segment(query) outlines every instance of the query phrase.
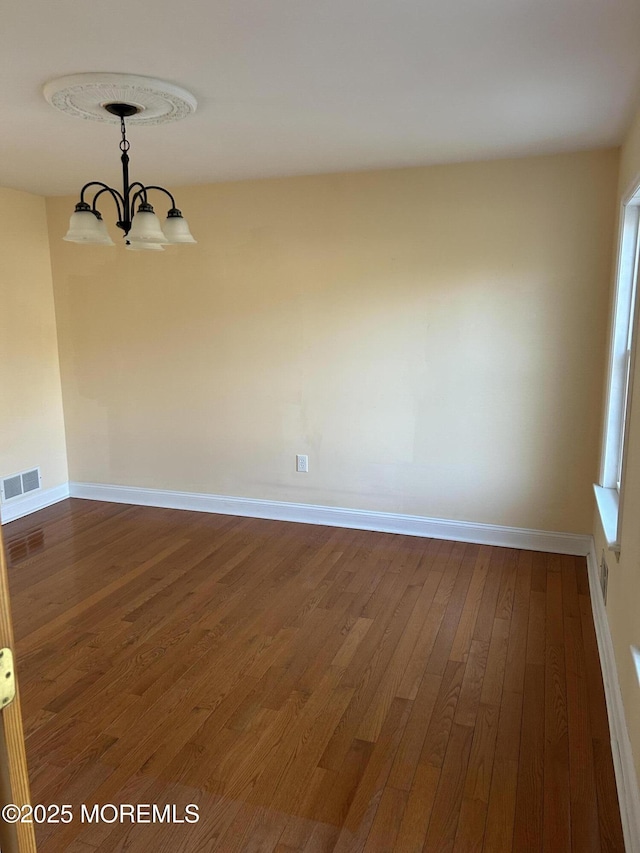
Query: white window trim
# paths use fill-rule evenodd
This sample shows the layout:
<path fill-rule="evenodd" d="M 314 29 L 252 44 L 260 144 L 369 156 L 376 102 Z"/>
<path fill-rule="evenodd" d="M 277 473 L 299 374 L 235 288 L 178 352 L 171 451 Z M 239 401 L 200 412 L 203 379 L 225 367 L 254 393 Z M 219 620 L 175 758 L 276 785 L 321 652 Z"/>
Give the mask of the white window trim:
<path fill-rule="evenodd" d="M 593 487 L 608 547 L 616 551 L 620 550 L 621 523 L 623 504 L 625 475 L 635 362 L 638 316 L 638 265 L 640 254 L 640 181 L 637 180 L 623 201 L 621 209 L 617 260 L 607 376 L 605 417 L 599 483 Z"/>

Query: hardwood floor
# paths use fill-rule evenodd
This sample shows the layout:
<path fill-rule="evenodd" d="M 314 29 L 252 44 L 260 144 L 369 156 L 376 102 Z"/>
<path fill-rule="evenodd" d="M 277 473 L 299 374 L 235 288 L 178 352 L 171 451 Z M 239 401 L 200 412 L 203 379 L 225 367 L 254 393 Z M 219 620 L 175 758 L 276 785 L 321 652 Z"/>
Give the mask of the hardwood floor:
<path fill-rule="evenodd" d="M 578 851 L 623 851 L 623 844 L 585 559 L 368 532 L 75 500 L 68 500 L 5 527 L 33 802 L 73 805 L 73 822 L 37 826 L 40 853 L 110 851 L 402 851 Z M 199 806 L 198 823 L 82 823 L 80 804 L 175 804 L 178 819 L 188 803 Z"/>

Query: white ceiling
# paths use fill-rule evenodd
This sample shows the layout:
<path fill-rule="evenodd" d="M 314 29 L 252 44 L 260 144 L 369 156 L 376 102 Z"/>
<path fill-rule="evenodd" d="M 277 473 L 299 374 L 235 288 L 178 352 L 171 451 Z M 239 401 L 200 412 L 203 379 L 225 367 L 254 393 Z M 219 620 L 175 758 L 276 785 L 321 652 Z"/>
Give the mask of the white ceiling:
<path fill-rule="evenodd" d="M 182 122 L 155 127 L 131 127 L 132 178 L 170 186 L 240 178 L 402 166 L 553 152 L 614 145 L 620 141 L 640 96 L 640 2 L 636 0 L 187 0 L 0 0 L 0 185 L 51 195 L 74 192 L 90 178 L 119 184 L 118 127 L 79 120 L 53 110 L 42 97 L 42 85 L 53 77 L 85 71 L 116 71 L 160 77 L 189 89 L 199 101 L 198 113 Z"/>

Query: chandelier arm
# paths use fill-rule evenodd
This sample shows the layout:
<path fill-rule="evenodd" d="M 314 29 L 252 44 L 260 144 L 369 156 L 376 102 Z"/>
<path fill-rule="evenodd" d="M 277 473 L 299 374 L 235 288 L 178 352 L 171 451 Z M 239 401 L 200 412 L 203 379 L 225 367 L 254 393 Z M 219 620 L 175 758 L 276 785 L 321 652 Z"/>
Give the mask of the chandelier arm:
<path fill-rule="evenodd" d="M 94 186 L 98 186 L 102 188 L 102 190 L 106 190 L 110 191 L 113 195 L 117 196 L 119 204 L 122 205 L 124 204 L 124 199 L 122 195 L 116 190 L 110 187 L 106 183 L 99 181 L 91 181 L 84 185 L 81 190 L 80 195 L 80 201 L 83 202 L 85 201 L 84 197 L 85 193 L 90 187 Z"/>
<path fill-rule="evenodd" d="M 132 220 L 135 213 L 135 205 L 137 200 L 140 199 L 142 203 L 147 203 L 147 197 L 146 193 L 147 187 L 140 182 L 137 181 L 128 186 L 128 196 L 130 199 L 128 206 L 130 218 Z M 136 187 L 140 187 L 132 196 L 131 194 L 132 190 Z"/>
<path fill-rule="evenodd" d="M 106 185 L 102 185 L 102 187 L 94 196 L 92 206 L 93 211 L 96 212 L 96 203 L 98 199 L 103 193 L 108 192 L 113 198 L 116 204 L 119 222 L 123 218 L 124 200 L 118 191 Z"/>
<path fill-rule="evenodd" d="M 150 185 L 145 188 L 148 190 L 157 190 L 162 192 L 166 194 L 170 198 L 173 210 L 176 206 L 174 197 L 168 190 L 163 187 L 154 185 Z"/>

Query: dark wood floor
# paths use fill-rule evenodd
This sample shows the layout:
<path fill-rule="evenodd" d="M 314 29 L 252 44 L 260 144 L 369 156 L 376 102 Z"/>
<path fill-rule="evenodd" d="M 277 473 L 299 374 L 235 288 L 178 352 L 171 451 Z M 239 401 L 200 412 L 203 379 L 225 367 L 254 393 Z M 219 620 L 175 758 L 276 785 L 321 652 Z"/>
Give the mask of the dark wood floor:
<path fill-rule="evenodd" d="M 38 827 L 40 853 L 108 851 L 403 851 L 623 851 L 605 705 L 584 559 L 384 534 L 74 500 L 70 500 L 5 526 L 33 802 L 74 805 L 73 823 Z M 79 804 L 176 804 L 181 818 L 185 804 L 199 805 L 198 824 L 82 824 Z"/>

